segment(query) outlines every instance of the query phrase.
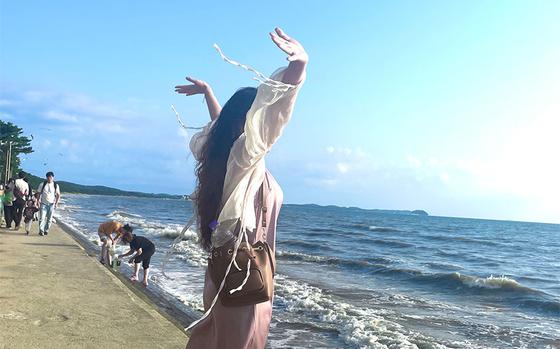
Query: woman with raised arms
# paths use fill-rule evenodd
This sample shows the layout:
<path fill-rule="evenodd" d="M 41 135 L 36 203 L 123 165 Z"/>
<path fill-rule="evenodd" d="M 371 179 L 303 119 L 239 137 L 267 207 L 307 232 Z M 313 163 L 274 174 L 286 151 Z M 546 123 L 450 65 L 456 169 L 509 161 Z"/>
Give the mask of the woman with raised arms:
<path fill-rule="evenodd" d="M 277 28 L 270 35 L 272 42 L 287 55 L 289 66 L 277 70 L 269 79 L 248 67 L 243 67 L 256 73 L 261 83 L 258 88 L 246 87 L 237 90 L 222 108 L 215 97 L 209 84 L 203 81 L 187 77 L 192 84 L 176 86 L 176 92 L 187 95 L 205 94 L 211 121 L 202 131 L 194 135 L 190 143 L 190 147 L 197 161 L 197 187 L 194 197 L 201 244 L 211 255 L 209 265 L 222 249 L 235 258 L 253 244 L 262 243 L 255 250 L 268 246 L 273 272 L 276 230 L 276 223 L 283 199 L 282 189 L 265 167 L 265 156 L 279 138 L 290 119 L 299 90 L 305 79 L 308 56 L 301 44 Z M 191 335 L 186 348 L 204 348 L 261 349 L 265 347 L 272 314 L 272 296 L 267 300 L 255 299 L 253 304 L 238 305 L 226 304 L 225 295 L 237 291 L 242 294 L 245 287 L 250 289 L 255 268 L 249 260 L 246 277 L 239 278 L 239 288 L 225 292 L 226 276 L 215 280 L 209 266 L 206 272 L 203 298 L 206 312 L 202 319 L 191 325 Z M 245 271 L 244 266 L 229 262 L 231 270 Z M 243 66 L 229 60 L 223 56 L 228 62 Z M 246 241 L 247 245 L 242 245 L 241 240 Z"/>

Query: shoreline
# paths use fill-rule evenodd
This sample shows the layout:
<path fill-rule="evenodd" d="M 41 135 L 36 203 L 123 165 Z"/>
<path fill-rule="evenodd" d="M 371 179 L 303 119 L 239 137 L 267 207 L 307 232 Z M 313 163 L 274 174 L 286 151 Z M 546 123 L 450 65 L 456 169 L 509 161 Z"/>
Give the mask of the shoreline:
<path fill-rule="evenodd" d="M 122 273 L 125 269 L 127 273 L 132 272 L 132 268 L 124 263 L 120 266 L 120 271 L 116 271 L 111 268 L 105 268 L 115 276 L 129 289 L 141 298 L 152 303 L 159 313 L 166 318 L 182 331 L 187 333 L 183 330 L 200 316 L 178 300 L 171 296 L 166 296 L 166 292 L 157 285 L 152 282 L 147 289 L 138 284 L 130 282 L 125 274 Z M 94 244 L 85 236 L 76 230 L 59 218 L 56 218 L 56 224 L 80 246 L 91 257 L 97 259 L 99 255 L 99 247 Z"/>

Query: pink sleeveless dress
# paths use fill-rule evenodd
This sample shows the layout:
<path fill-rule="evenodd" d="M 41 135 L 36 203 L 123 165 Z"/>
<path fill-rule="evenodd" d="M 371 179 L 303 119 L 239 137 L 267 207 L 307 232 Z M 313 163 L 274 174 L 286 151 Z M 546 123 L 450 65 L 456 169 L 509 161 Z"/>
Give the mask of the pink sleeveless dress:
<path fill-rule="evenodd" d="M 193 328 L 186 349 L 261 349 L 265 347 L 272 314 L 272 300 L 254 305 L 234 307 L 225 307 L 218 301 L 209 316 Z M 258 240 L 267 242 L 275 252 L 276 225 L 283 199 L 283 193 L 280 187 L 273 177 L 267 172 L 264 184 L 266 205 L 267 209 L 266 215 L 266 228 L 259 224 L 258 228 L 248 235 L 252 243 Z M 205 310 L 209 307 L 216 293 L 217 288 L 206 271 L 203 297 Z M 259 194 L 255 199 L 255 205 L 258 222 L 262 221 L 258 207 L 259 199 Z"/>

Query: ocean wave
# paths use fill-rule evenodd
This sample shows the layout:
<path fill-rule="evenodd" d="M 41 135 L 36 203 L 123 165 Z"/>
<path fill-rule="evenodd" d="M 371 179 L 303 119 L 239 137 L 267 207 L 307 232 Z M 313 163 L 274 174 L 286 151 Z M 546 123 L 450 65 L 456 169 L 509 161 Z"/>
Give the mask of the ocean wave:
<path fill-rule="evenodd" d="M 348 267 L 352 269 L 367 269 L 378 264 L 390 264 L 394 261 L 383 257 L 371 257 L 361 260 L 353 260 L 334 257 L 319 256 L 290 251 L 279 250 L 276 253 L 277 258 L 287 260 L 308 262 L 328 265 L 332 265 L 340 267 Z"/>
<path fill-rule="evenodd" d="M 376 244 L 398 248 L 408 248 L 416 246 L 414 244 L 401 241 L 394 240 L 374 239 L 370 239 L 369 241 Z"/>
<path fill-rule="evenodd" d="M 560 315 L 560 301 L 551 295 L 539 290 L 523 285 L 514 279 L 504 276 L 500 276 L 476 277 L 455 272 L 453 273 L 447 273 L 429 274 L 421 273 L 415 276 L 412 280 L 431 284 L 439 288 L 446 287 L 455 293 L 459 292 L 483 294 L 500 294 L 500 302 L 509 303 L 516 307 L 522 307 L 539 312 L 551 312 Z"/>
<path fill-rule="evenodd" d="M 349 224 L 344 224 L 341 226 L 352 229 L 364 230 L 368 231 L 370 226 L 369 224 L 361 223 L 353 223 Z"/>
<path fill-rule="evenodd" d="M 276 253 L 277 258 L 292 261 L 299 261 L 333 266 L 350 269 L 355 271 L 357 270 L 367 274 L 377 274 L 394 277 L 402 277 L 409 278 L 424 275 L 421 271 L 413 269 L 395 267 L 391 266 L 398 262 L 388 258 L 375 256 L 357 260 L 335 257 L 306 254 L 292 251 L 278 250 Z"/>
<path fill-rule="evenodd" d="M 476 244 L 480 245 L 493 246 L 500 246 L 504 245 L 498 242 L 487 240 L 468 237 L 463 236 L 443 235 L 433 235 L 423 235 L 423 237 L 429 240 L 444 241 L 455 243 Z"/>
<path fill-rule="evenodd" d="M 207 264 L 208 253 L 201 248 L 198 235 L 194 230 L 189 229 L 185 234 L 185 238 L 180 242 L 175 245 L 174 250 L 175 257 L 184 261 L 188 263 L 189 265 L 199 267 L 205 267 Z"/>
<path fill-rule="evenodd" d="M 456 272 L 451 274 L 453 278 L 457 278 L 464 284 L 470 287 L 478 287 L 490 289 L 502 289 L 521 290 L 524 292 L 533 292 L 534 290 L 523 286 L 513 279 L 502 275 L 498 277 L 491 275 L 489 277 L 483 278 L 476 277 L 465 275 Z"/>
<path fill-rule="evenodd" d="M 538 294 L 542 292 L 522 285 L 514 279 L 503 276 L 495 276 L 491 275 L 487 277 L 479 277 L 462 274 L 458 272 L 451 273 L 437 273 L 433 274 L 425 273 L 418 274 L 418 279 L 420 279 L 432 282 L 443 283 L 449 283 L 453 286 L 465 286 L 468 288 L 492 290 L 513 291 L 518 293 L 527 294 Z"/>
<path fill-rule="evenodd" d="M 390 227 L 376 226 L 373 225 L 368 227 L 370 231 L 381 232 L 401 232 L 402 230 L 395 228 Z"/>
<path fill-rule="evenodd" d="M 519 301 L 522 307 L 536 309 L 542 312 L 545 312 L 557 316 L 555 317 L 560 317 L 560 300 L 550 300 L 528 299 L 524 299 Z"/>
<path fill-rule="evenodd" d="M 204 309 L 202 291 L 201 289 L 203 281 L 203 276 L 196 282 L 185 282 L 185 279 L 189 279 L 189 276 L 182 271 L 168 271 L 167 275 L 171 278 L 159 277 L 152 281 L 168 294 L 173 296 L 192 310 L 198 311 L 202 313 Z"/>
<path fill-rule="evenodd" d="M 339 233 L 343 231 L 341 229 L 327 228 L 315 228 L 313 227 L 305 230 L 307 231 L 319 233 Z"/>
<path fill-rule="evenodd" d="M 368 223 L 352 223 L 348 224 L 345 224 L 341 226 L 348 228 L 355 230 L 354 229 L 366 231 L 381 232 L 403 232 L 403 230 L 398 228 L 385 226 L 380 226 L 372 225 Z"/>
<path fill-rule="evenodd" d="M 445 273 L 428 273 L 413 268 L 399 267 L 396 261 L 382 257 L 370 257 L 365 259 L 357 260 L 307 254 L 291 251 L 279 250 L 276 255 L 279 260 L 297 261 L 336 267 L 369 274 L 374 274 L 386 277 L 395 278 L 416 283 L 422 283 L 436 288 L 441 292 L 447 289 L 454 293 L 460 292 L 477 293 L 483 292 L 487 293 L 492 292 L 508 293 L 515 304 L 546 311 L 558 311 L 560 304 L 557 300 L 548 299 L 550 295 L 523 285 L 514 279 L 503 276 L 476 277 L 457 272 Z M 450 269 L 454 266 L 444 265 Z"/>
<path fill-rule="evenodd" d="M 125 211 L 116 210 L 107 215 L 107 217 L 112 218 L 114 217 L 112 216 L 116 216 L 128 218 L 142 218 L 142 216 L 137 214 L 130 213 Z"/>
<path fill-rule="evenodd" d="M 457 342 L 449 343 L 441 342 L 422 334 L 412 331 L 397 323 L 385 318 L 374 309 L 357 307 L 325 294 L 321 289 L 310 285 L 300 280 L 294 280 L 282 275 L 277 275 L 276 298 L 280 306 L 284 307 L 293 315 L 308 321 L 338 332 L 340 338 L 349 345 L 361 348 L 444 348 L 457 347 L 462 344 Z M 477 346 L 469 346 L 473 349 Z"/>
<path fill-rule="evenodd" d="M 139 215 L 117 210 L 107 215 L 107 218 L 130 224 L 135 229 L 140 229 L 148 235 L 150 235 L 173 239 L 179 235 L 182 228 L 179 224 L 166 224 L 159 222 L 149 220 Z"/>
<path fill-rule="evenodd" d="M 282 245 L 287 245 L 292 246 L 298 248 L 302 248 L 308 250 L 333 251 L 331 250 L 334 250 L 330 247 L 317 242 L 312 242 L 300 240 L 281 240 L 277 242 Z"/>

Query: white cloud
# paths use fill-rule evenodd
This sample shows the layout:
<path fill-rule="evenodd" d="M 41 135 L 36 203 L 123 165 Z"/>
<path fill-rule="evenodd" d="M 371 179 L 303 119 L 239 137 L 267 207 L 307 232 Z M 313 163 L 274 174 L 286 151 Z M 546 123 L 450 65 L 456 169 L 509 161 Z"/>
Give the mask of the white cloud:
<path fill-rule="evenodd" d="M 53 110 L 49 110 L 44 114 L 46 118 L 50 120 L 54 120 L 66 122 L 76 122 L 78 121 L 78 117 L 74 115 L 59 111 Z"/>
<path fill-rule="evenodd" d="M 339 162 L 335 164 L 338 171 L 342 174 L 344 174 L 348 172 L 349 170 L 349 165 L 346 163 Z"/>

